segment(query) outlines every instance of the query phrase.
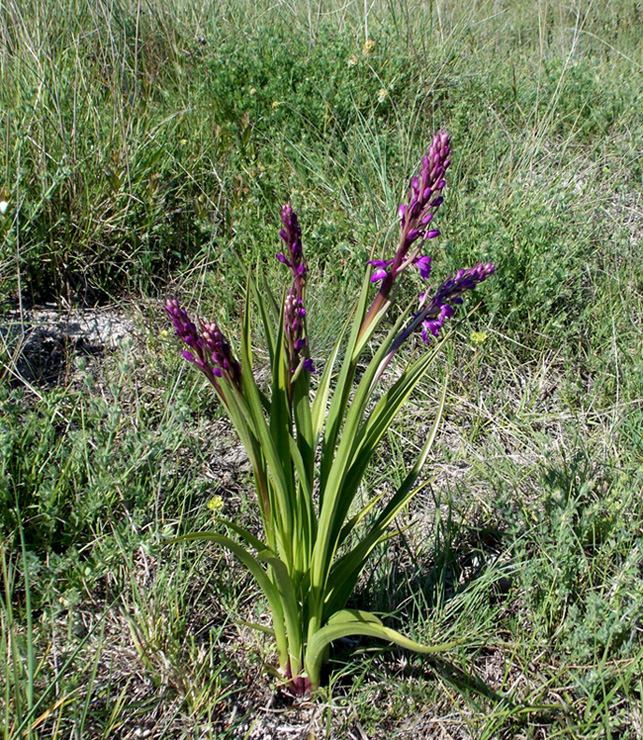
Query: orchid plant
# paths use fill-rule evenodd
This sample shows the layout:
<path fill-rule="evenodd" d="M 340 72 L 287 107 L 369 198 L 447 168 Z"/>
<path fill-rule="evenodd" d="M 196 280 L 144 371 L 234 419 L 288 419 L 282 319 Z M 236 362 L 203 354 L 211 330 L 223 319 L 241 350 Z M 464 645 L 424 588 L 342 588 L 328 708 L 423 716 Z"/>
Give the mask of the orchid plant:
<path fill-rule="evenodd" d="M 279 302 L 265 290 L 263 296 L 249 273 L 239 360 L 216 322 L 193 323 L 175 298 L 167 301 L 166 312 L 186 348 L 183 356 L 203 372 L 221 401 L 244 446 L 251 464 L 264 533 L 261 539 L 232 520 L 219 519 L 229 532 L 197 532 L 178 539 L 209 540 L 230 550 L 252 574 L 267 600 L 272 616 L 272 628 L 252 625 L 274 636 L 281 671 L 291 693 L 299 696 L 319 687 L 321 668 L 332 642 L 346 636 L 363 635 L 381 639 L 423 653 L 434 653 L 454 644 L 421 645 L 385 625 L 374 613 L 345 608 L 373 549 L 392 535 L 389 526 L 419 489 L 416 484 L 434 440 L 445 397 L 444 388 L 433 425 L 414 464 L 399 487 L 386 501 L 380 494 L 357 506 L 356 497 L 368 466 L 398 412 L 430 368 L 444 340 L 437 341 L 445 320 L 452 316 L 463 295 L 495 272 L 492 263 L 458 271 L 435 290 L 422 293 L 418 308 L 401 311 L 374 353 L 368 348 L 389 309 L 401 274 L 415 266 L 425 281 L 431 276 L 431 258 L 423 253 L 426 243 L 439 235 L 432 222 L 441 203 L 450 156 L 450 136 L 442 130 L 435 135 L 417 174 L 411 181 L 407 202 L 399 206 L 400 240 L 392 259 L 371 259 L 358 301 L 323 368 L 314 368 L 307 332 L 306 286 L 309 269 L 303 253 L 301 231 L 295 211 L 287 204 L 281 210 L 283 250 L 276 258 L 290 270 L 292 281 Z M 272 376 L 267 388 L 259 386 L 253 375 L 251 320 L 253 302 L 258 309 L 267 341 Z M 386 367 L 416 330 L 430 346 L 374 398 Z M 367 365 L 358 381 L 355 375 L 360 360 Z M 373 282 L 379 289 L 369 305 Z"/>

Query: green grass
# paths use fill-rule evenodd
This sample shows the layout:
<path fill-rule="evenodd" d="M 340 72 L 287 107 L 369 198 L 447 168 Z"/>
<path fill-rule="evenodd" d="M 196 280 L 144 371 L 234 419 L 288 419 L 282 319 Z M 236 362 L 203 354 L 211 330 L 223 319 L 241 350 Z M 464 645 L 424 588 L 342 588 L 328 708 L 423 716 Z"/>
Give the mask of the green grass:
<path fill-rule="evenodd" d="M 140 727 L 154 737 L 263 738 L 291 726 L 301 737 L 411 737 L 532 738 L 638 738 L 643 724 L 642 562 L 643 337 L 642 180 L 643 10 L 635 0 L 443 3 L 396 0 L 345 4 L 242 2 L 7 2 L 0 17 L 1 194 L 10 203 L 0 222 L 0 361 L 0 650 L 2 738 L 127 737 Z M 249 472 L 220 410 L 166 333 L 158 298 L 174 293 L 234 333 L 240 317 L 244 265 L 258 264 L 272 286 L 282 284 L 278 252 L 279 205 L 289 199 L 299 213 L 311 272 L 309 312 L 313 356 L 321 366 L 370 254 L 392 251 L 396 210 L 430 135 L 441 126 L 453 133 L 454 155 L 433 252 L 437 277 L 480 260 L 497 262 L 497 274 L 479 289 L 477 311 L 458 323 L 436 377 L 422 389 L 386 441 L 362 494 L 390 490 L 426 433 L 444 373 L 451 374 L 447 406 L 426 489 L 399 524 L 402 534 L 380 550 L 354 596 L 354 606 L 377 610 L 417 640 L 462 639 L 444 665 L 364 642 L 336 645 L 323 697 L 303 706 L 280 706 L 269 641 L 238 622 L 261 622 L 265 606 L 234 560 L 216 549 L 167 547 L 164 538 L 211 524 L 210 498 L 220 495 L 228 514 L 257 527 Z M 67 343 L 56 383 L 35 371 L 20 381 L 31 304 L 83 307 L 117 302 L 136 320 L 135 336 L 99 358 Z"/>

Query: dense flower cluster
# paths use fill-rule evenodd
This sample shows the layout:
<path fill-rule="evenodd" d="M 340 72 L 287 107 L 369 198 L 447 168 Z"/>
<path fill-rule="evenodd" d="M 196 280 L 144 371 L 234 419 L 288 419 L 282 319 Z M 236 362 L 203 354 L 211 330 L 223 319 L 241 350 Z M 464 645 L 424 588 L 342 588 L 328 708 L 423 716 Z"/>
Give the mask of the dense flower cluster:
<path fill-rule="evenodd" d="M 371 278 L 373 282 L 384 280 L 381 291 L 388 294 L 397 275 L 411 263 L 417 266 L 423 279 L 428 279 L 431 269 L 431 258 L 418 254 L 422 246 L 412 249 L 414 243 L 419 240 L 423 243 L 438 236 L 439 230 L 430 228 L 431 221 L 443 201 L 442 191 L 446 184 L 445 175 L 450 162 L 450 143 L 449 134 L 445 131 L 441 131 L 434 136 L 431 144 L 423 159 L 419 174 L 412 178 L 408 195 L 408 202 L 399 206 L 398 212 L 401 232 L 398 247 L 393 259 L 368 261 L 376 268 Z"/>
<path fill-rule="evenodd" d="M 450 136 L 443 130 L 436 134 L 423 158 L 419 173 L 411 179 L 407 202 L 399 206 L 400 238 L 394 257 L 389 260 L 368 260 L 375 268 L 371 278 L 372 282 L 382 281 L 379 291 L 362 324 L 361 333 L 367 332 L 373 318 L 385 311 L 390 299 L 389 294 L 397 276 L 412 263 L 425 281 L 430 277 L 432 264 L 430 256 L 420 254 L 423 244 L 439 235 L 439 231 L 430 227 L 434 216 L 443 201 L 442 192 L 445 186 L 445 175 L 450 163 Z M 284 335 L 290 371 L 293 376 L 301 369 L 314 372 L 313 363 L 309 356 L 306 332 L 304 299 L 306 276 L 309 269 L 303 255 L 302 234 L 297 215 L 287 203 L 281 210 L 282 227 L 279 234 L 286 248 L 275 256 L 291 270 L 293 281 L 286 294 L 284 308 Z M 177 333 L 190 349 L 183 352 L 184 357 L 202 370 L 216 387 L 218 379 L 224 378 L 240 388 L 241 368 L 231 353 L 230 344 L 214 322 L 201 322 L 201 333 L 176 300 L 167 300 L 166 311 Z M 420 308 L 409 326 L 392 344 L 392 353 L 396 351 L 412 332 L 421 326 L 423 340 L 427 342 L 433 337 L 438 337 L 446 319 L 452 317 L 455 306 L 462 303 L 462 293 L 473 289 L 495 271 L 495 266 L 489 263 L 461 270 L 444 282 L 431 297 L 428 291 L 420 295 Z"/>
<path fill-rule="evenodd" d="M 282 223 L 283 227 L 280 231 L 280 236 L 287 248 L 288 256 L 281 252 L 276 255 L 278 260 L 288 266 L 291 270 L 295 279 L 304 275 L 308 271 L 308 267 L 303 257 L 303 250 L 301 236 L 301 229 L 299 225 L 297 215 L 293 210 L 289 203 L 282 207 L 281 214 Z"/>
<path fill-rule="evenodd" d="M 427 294 L 421 294 L 420 299 L 420 310 L 416 317 L 420 319 L 422 326 L 422 338 L 427 343 L 430 339 L 429 333 L 437 338 L 445 320 L 453 315 L 454 310 L 453 306 L 462 304 L 462 294 L 468 290 L 472 290 L 481 282 L 495 272 L 495 266 L 490 263 L 477 265 L 473 268 L 462 269 L 454 276 L 446 280 L 438 289 L 431 299 L 427 301 Z"/>
<path fill-rule="evenodd" d="M 286 204 L 282 207 L 281 216 L 283 227 L 279 233 L 286 246 L 287 255 L 281 252 L 276 255 L 278 260 L 289 267 L 293 275 L 293 283 L 286 296 L 284 310 L 284 329 L 289 355 L 289 361 L 291 372 L 295 372 L 301 361 L 305 370 L 314 371 L 312 360 L 306 356 L 307 340 L 305 334 L 305 320 L 306 313 L 304 305 L 305 276 L 308 271 L 308 267 L 303 257 L 301 234 L 297 216 L 290 205 Z"/>
<path fill-rule="evenodd" d="M 201 334 L 186 312 L 176 299 L 167 299 L 165 309 L 172 323 L 177 334 L 190 349 L 182 352 L 186 360 L 193 363 L 203 372 L 213 385 L 217 387 L 217 380 L 222 378 L 240 388 L 241 376 L 241 367 L 233 355 L 229 342 L 215 322 L 201 322 Z"/>

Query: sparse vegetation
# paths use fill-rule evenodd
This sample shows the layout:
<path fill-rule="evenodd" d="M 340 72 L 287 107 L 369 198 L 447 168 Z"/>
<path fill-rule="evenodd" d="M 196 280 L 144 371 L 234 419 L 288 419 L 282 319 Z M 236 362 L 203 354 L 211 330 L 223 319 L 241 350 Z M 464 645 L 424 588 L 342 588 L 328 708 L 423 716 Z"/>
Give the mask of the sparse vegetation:
<path fill-rule="evenodd" d="M 643 480 L 642 198 L 643 10 L 635 0 L 446 3 L 394 0 L 350 3 L 139 2 L 6 0 L 0 16 L 0 107 L 3 129 L 0 235 L 2 383 L 0 389 L 0 704 L 3 738 L 166 737 L 410 737 L 513 738 L 639 738 L 643 690 L 641 491 Z M 351 605 L 375 611 L 394 629 L 405 624 L 418 642 L 439 633 L 463 638 L 441 663 L 365 642 L 336 643 L 322 699 L 290 706 L 263 668 L 277 663 L 269 640 L 234 622 L 266 620 L 266 604 L 233 559 L 213 548 L 166 546 L 172 536 L 211 525 L 213 499 L 252 532 L 259 526 L 250 498 L 250 469 L 217 405 L 186 379 L 161 313 L 163 296 L 177 293 L 187 305 L 213 306 L 211 317 L 234 334 L 244 279 L 239 263 L 261 264 L 271 285 L 278 282 L 278 206 L 289 199 L 299 211 L 310 268 L 318 273 L 308 296 L 312 358 L 322 367 L 374 244 L 378 257 L 394 246 L 397 209 L 430 134 L 442 126 L 451 132 L 456 150 L 433 256 L 439 274 L 485 259 L 499 265 L 471 318 L 461 318 L 432 379 L 416 392 L 409 414 L 392 428 L 359 496 L 393 490 L 426 435 L 445 373 L 452 375 L 428 485 L 397 523 L 403 536 L 380 547 Z M 133 317 L 138 330 L 112 350 L 57 336 L 34 350 L 39 305 L 54 304 L 70 319 L 99 305 Z"/>

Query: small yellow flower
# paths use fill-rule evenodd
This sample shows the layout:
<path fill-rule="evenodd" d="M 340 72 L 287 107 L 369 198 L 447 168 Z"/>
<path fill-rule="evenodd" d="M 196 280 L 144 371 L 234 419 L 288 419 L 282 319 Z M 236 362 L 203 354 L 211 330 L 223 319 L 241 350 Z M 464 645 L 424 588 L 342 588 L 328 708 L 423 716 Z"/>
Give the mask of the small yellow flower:
<path fill-rule="evenodd" d="M 371 39 L 367 39 L 363 45 L 362 52 L 364 56 L 368 56 L 372 54 L 375 49 L 376 45 L 375 40 Z"/>
<path fill-rule="evenodd" d="M 160 336 L 163 338 L 167 338 L 169 335 L 169 331 L 165 329 L 164 329 L 160 331 Z"/>
<path fill-rule="evenodd" d="M 251 89 L 250 87 L 249 94 L 251 96 L 253 96 L 257 93 L 256 88 L 252 87 Z"/>
<path fill-rule="evenodd" d="M 207 508 L 211 510 L 215 514 L 219 513 L 224 507 L 224 503 L 223 499 L 219 496 L 215 494 L 207 503 Z"/>
<path fill-rule="evenodd" d="M 279 101 L 273 101 L 272 106 L 273 109 L 277 109 L 281 104 L 281 102 Z"/>
<path fill-rule="evenodd" d="M 470 335 L 470 339 L 472 343 L 477 346 L 483 344 L 487 340 L 488 336 L 486 332 L 482 332 L 472 331 Z"/>

